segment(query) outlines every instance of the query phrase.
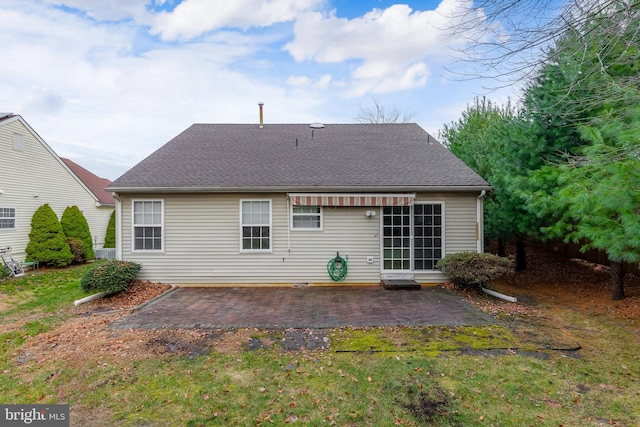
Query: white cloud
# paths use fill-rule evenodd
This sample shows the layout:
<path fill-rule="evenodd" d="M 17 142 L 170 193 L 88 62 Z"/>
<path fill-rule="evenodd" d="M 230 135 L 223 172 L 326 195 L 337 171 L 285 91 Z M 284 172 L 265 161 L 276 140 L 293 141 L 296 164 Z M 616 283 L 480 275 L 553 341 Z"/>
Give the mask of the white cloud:
<path fill-rule="evenodd" d="M 305 76 L 291 76 L 287 79 L 287 83 L 289 86 L 296 87 L 308 87 L 312 85 L 313 81 L 309 77 Z"/>
<path fill-rule="evenodd" d="M 276 23 L 292 21 L 302 12 L 314 9 L 324 2 L 324 0 L 222 0 L 218 1 L 204 0 L 184 0 L 172 12 L 161 12 L 155 18 L 151 33 L 160 35 L 163 40 L 190 40 L 212 30 L 227 27 L 246 29 L 253 27 L 265 27 Z"/>
<path fill-rule="evenodd" d="M 325 89 L 329 88 L 330 85 L 332 80 L 332 76 L 329 74 L 324 74 L 316 83 L 316 87 L 320 89 Z"/>
<path fill-rule="evenodd" d="M 414 11 L 407 5 L 397 4 L 383 10 L 375 9 L 359 18 L 352 19 L 338 18 L 334 11 L 327 15 L 316 12 L 303 13 L 297 20 L 294 27 L 295 39 L 284 47 L 298 61 L 316 61 L 320 63 L 340 63 L 351 60 L 362 60 L 361 64 L 352 70 L 353 86 L 349 93 L 353 96 L 359 96 L 367 92 L 380 93 L 416 88 L 424 85 L 430 74 L 427 63 L 440 61 L 455 47 L 468 40 L 469 34 L 454 37 L 449 29 L 472 5 L 471 0 L 444 0 L 436 10 Z"/>
<path fill-rule="evenodd" d="M 330 87 L 332 80 L 331 74 L 325 74 L 316 81 L 315 82 L 310 78 L 306 76 L 290 76 L 287 80 L 287 84 L 292 87 L 297 88 L 308 88 L 313 86 L 318 89 L 326 89 Z"/>

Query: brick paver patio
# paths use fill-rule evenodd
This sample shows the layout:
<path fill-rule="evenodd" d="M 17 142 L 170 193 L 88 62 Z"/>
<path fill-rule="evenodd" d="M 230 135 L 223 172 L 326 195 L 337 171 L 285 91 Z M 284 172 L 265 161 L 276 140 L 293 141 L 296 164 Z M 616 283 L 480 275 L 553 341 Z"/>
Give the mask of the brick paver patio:
<path fill-rule="evenodd" d="M 487 325 L 495 322 L 492 317 L 482 312 L 456 296 L 439 287 L 426 287 L 420 290 L 385 290 L 380 287 L 344 287 L 275 288 L 179 288 L 135 312 L 116 321 L 111 327 L 118 328 L 199 328 L 226 329 L 250 327 L 265 328 L 329 328 L 351 326 L 359 327 L 368 326 Z"/>

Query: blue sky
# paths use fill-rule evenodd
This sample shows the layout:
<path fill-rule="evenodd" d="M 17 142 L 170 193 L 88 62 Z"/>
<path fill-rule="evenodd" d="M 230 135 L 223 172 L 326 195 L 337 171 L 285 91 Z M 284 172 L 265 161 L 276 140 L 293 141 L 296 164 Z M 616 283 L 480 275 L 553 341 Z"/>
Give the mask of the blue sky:
<path fill-rule="evenodd" d="M 462 12 L 473 11 L 471 0 L 415 1 L 403 2 L 372 0 L 3 0 L 0 4 L 0 42 L 3 47 L 3 59 L 0 63 L 0 111 L 20 114 L 59 155 L 71 159 L 100 176 L 113 180 L 193 123 L 258 123 L 258 102 L 264 102 L 264 123 L 353 123 L 362 109 L 370 107 L 375 100 L 383 105 L 410 113 L 413 120 L 436 137 L 443 124 L 456 120 L 475 96 L 486 94 L 491 82 L 476 80 L 464 81 L 446 70 L 455 65 L 455 52 L 482 34 L 452 34 L 446 30 Z M 516 94 L 511 88 L 487 94 L 500 103 Z"/>

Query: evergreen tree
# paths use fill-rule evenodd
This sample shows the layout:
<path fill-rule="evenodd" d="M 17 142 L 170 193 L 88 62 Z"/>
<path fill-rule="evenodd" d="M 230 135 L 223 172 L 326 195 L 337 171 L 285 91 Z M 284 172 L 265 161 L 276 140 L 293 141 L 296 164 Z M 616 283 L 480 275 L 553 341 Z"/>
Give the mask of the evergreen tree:
<path fill-rule="evenodd" d="M 605 9 L 584 26 L 568 33 L 555 48 L 554 59 L 542 71 L 540 76 L 528 90 L 528 104 L 531 108 L 531 118 L 547 131 L 543 138 L 556 144 L 556 161 L 548 162 L 531 175 L 530 184 L 522 189 L 530 211 L 545 215 L 553 215 L 557 219 L 542 230 L 549 236 L 581 244 L 583 250 L 594 248 L 605 251 L 611 263 L 612 300 L 624 299 L 623 282 L 623 262 L 640 262 L 640 221 L 637 214 L 640 198 L 640 162 L 638 155 L 640 135 L 640 91 L 636 83 L 640 72 L 640 49 L 631 42 L 640 28 L 640 18 L 616 20 L 622 16 L 614 9 Z M 617 25 L 617 37 L 612 38 L 609 30 Z M 583 49 L 582 55 L 568 54 L 577 51 L 577 45 Z"/>
<path fill-rule="evenodd" d="M 106 231 L 104 243 L 103 248 L 115 248 L 116 239 L 115 238 L 116 235 L 115 230 L 115 209 L 111 214 Z"/>
<path fill-rule="evenodd" d="M 71 252 L 61 225 L 55 213 L 47 203 L 36 210 L 31 221 L 31 230 L 29 234 L 29 242 L 26 248 L 26 261 L 38 261 L 43 265 L 47 266 L 64 267 L 71 263 L 74 257 Z"/>
<path fill-rule="evenodd" d="M 64 233 L 67 238 L 75 238 L 83 242 L 87 260 L 94 259 L 95 255 L 93 249 L 93 241 L 88 223 L 85 217 L 81 211 L 77 206 L 72 206 L 66 208 L 60 221 Z"/>
<path fill-rule="evenodd" d="M 532 145 L 534 138 L 529 121 L 523 120 L 519 113 L 509 105 L 502 107 L 484 99 L 476 99 L 474 105 L 468 107 L 459 121 L 445 126 L 441 135 L 444 145 L 491 184 L 494 189 L 487 196 L 485 206 L 487 238 L 499 240 L 498 254 L 504 255 L 505 241 L 514 240 L 516 244 L 516 269 L 526 270 L 525 236 L 537 235 L 542 219 L 527 210 L 513 183 L 524 179 L 535 164 L 528 150 L 521 149 L 524 141 Z"/>

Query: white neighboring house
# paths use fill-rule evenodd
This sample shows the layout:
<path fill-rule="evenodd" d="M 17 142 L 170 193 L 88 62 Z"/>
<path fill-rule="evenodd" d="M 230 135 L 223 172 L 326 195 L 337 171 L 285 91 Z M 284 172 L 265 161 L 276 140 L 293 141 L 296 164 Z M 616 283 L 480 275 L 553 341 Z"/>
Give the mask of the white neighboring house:
<path fill-rule="evenodd" d="M 483 250 L 483 198 L 490 185 L 416 124 L 277 124 L 261 126 L 249 124 L 194 124 L 113 182 L 109 190 L 116 192 L 116 257 L 142 264 L 140 279 L 166 282 L 186 286 L 269 286 L 287 284 L 334 285 L 336 281 L 330 272 L 345 271 L 331 266 L 338 254 L 347 261 L 348 271 L 341 283 L 345 285 L 368 285 L 392 280 L 433 284 L 444 282 L 447 277 L 435 266 L 440 259 L 450 253 Z"/>
<path fill-rule="evenodd" d="M 99 178 L 73 162 L 61 159 L 20 115 L 9 113 L 0 113 L 0 160 L 2 164 L 0 168 L 0 248 L 11 247 L 14 260 L 25 261 L 25 249 L 28 243 L 32 216 L 39 207 L 48 203 L 60 219 L 67 206 L 78 206 L 87 220 L 94 240 L 94 248 L 102 248 L 109 219 L 115 207 L 115 202 L 111 194 L 103 190 L 110 184 L 109 180 Z"/>

